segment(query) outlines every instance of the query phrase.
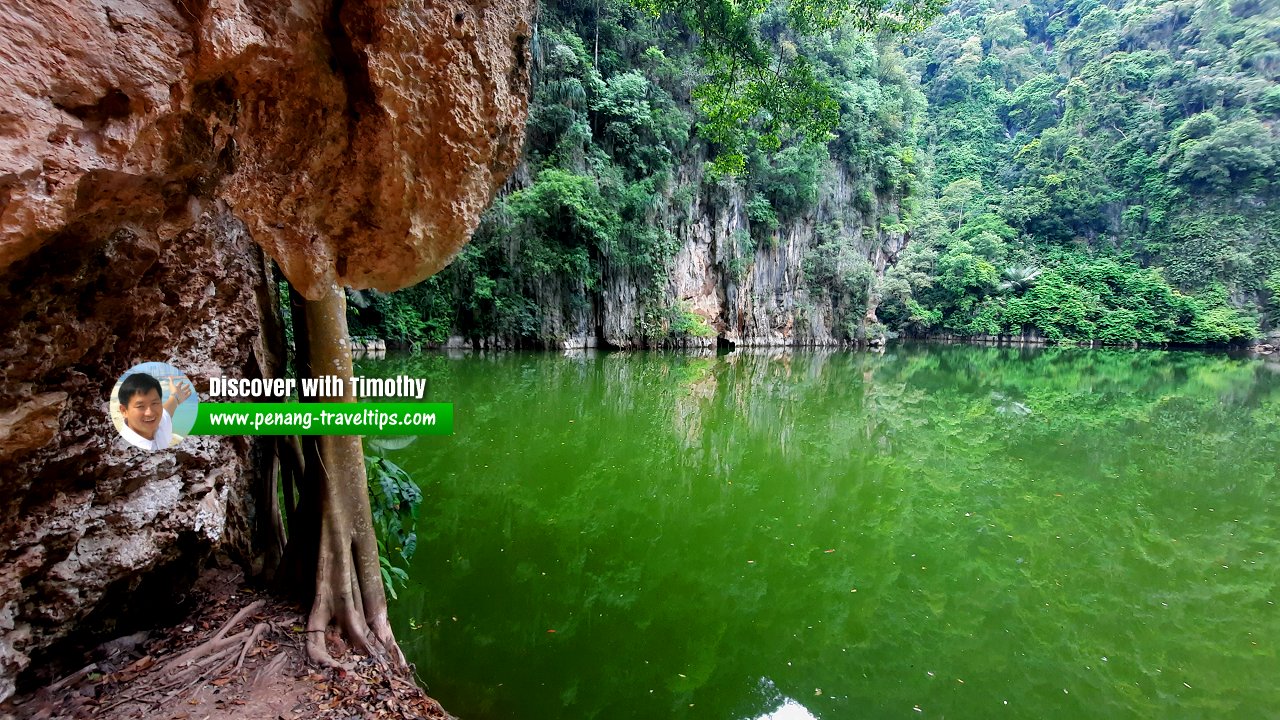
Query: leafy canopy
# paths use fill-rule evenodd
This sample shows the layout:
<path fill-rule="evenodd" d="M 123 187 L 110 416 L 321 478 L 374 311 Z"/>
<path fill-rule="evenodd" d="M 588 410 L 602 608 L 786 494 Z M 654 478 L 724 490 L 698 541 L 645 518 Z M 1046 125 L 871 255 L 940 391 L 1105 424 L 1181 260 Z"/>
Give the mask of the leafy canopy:
<path fill-rule="evenodd" d="M 720 146 L 712 168 L 723 173 L 738 173 L 745 169 L 748 129 L 754 120 L 762 123 L 761 144 L 766 151 L 780 148 L 784 129 L 788 128 L 815 141 L 826 141 L 840 120 L 840 105 L 835 90 L 818 75 L 808 57 L 773 43 L 761 32 L 762 21 L 771 8 L 768 0 L 633 0 L 635 5 L 655 15 L 675 15 L 700 38 L 699 50 L 708 79 L 692 93 L 706 119 L 699 128 L 708 141 Z M 782 7 L 790 31 L 800 37 L 821 35 L 842 28 L 871 32 L 882 31 L 906 32 L 920 29 L 941 12 L 945 0 L 788 0 Z"/>

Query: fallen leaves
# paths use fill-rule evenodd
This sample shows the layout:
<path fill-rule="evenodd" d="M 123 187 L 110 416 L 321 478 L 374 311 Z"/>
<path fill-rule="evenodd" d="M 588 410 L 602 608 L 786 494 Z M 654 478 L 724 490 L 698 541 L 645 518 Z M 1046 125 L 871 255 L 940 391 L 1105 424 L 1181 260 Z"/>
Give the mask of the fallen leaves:
<path fill-rule="evenodd" d="M 412 681 L 368 658 L 350 653 L 343 660 L 351 664 L 351 670 L 312 669 L 305 659 L 301 634 L 304 629 L 296 609 L 267 596 L 259 611 L 247 614 L 258 619 L 257 644 L 242 653 L 236 644 L 224 668 L 210 669 L 208 676 L 196 677 L 197 659 L 173 664 L 211 640 L 217 631 L 242 609 L 243 601 L 232 600 L 238 594 L 215 590 L 203 593 L 204 601 L 196 615 L 177 626 L 154 632 L 150 640 L 138 646 L 135 656 L 122 658 L 116 670 L 92 664 L 66 678 L 65 687 L 46 689 L 27 700 L 19 716 L 30 714 L 47 717 L 116 719 L 140 717 L 185 720 L 207 717 L 213 705 L 232 712 L 234 717 L 297 717 L 345 720 L 355 717 L 376 720 L 443 720 L 449 716 Z M 174 682 L 173 671 L 190 670 L 195 680 Z M 297 703 L 291 712 L 280 713 L 284 699 Z"/>

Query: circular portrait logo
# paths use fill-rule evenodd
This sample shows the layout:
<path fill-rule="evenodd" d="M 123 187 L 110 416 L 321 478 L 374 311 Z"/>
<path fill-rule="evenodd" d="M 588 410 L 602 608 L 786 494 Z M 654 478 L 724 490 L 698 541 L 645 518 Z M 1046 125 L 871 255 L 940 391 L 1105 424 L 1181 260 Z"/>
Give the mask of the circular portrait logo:
<path fill-rule="evenodd" d="M 175 446 L 185 438 L 194 424 L 197 414 L 199 401 L 188 378 L 180 370 L 169 364 L 158 362 L 146 362 L 134 366 L 119 379 L 112 390 L 109 406 L 113 423 L 124 439 L 134 446 L 151 451 L 162 450 Z"/>

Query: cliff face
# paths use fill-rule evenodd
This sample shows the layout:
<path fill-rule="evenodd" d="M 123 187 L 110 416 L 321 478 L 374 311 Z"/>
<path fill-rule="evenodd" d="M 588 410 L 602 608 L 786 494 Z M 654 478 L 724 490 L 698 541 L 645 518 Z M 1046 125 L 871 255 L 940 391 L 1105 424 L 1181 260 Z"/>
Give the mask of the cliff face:
<path fill-rule="evenodd" d="M 6 469 L 0 491 L 0 643 L 0 697 L 13 693 L 14 679 L 41 650 L 78 629 L 110 633 L 114 616 L 133 611 L 133 620 L 170 608 L 176 596 L 163 586 L 137 594 L 149 571 L 169 569 L 173 583 L 191 579 L 202 557 L 218 543 L 242 558 L 251 556 L 254 510 L 251 479 L 258 450 L 247 438 L 188 437 L 176 450 L 152 454 L 131 447 L 119 437 L 108 415 L 108 398 L 116 378 L 138 361 L 159 359 L 178 365 L 197 383 L 224 370 L 253 376 L 275 365 L 259 338 L 259 327 L 271 311 L 262 255 L 239 222 L 224 209 L 215 208 L 201 215 L 192 227 L 163 242 L 153 232 L 125 227 L 89 226 L 62 235 L 9 270 L 0 293 L 10 312 L 0 318 L 0 352 L 6 372 L 0 398 L 0 458 Z M 102 617 L 87 621 L 98 607 L 112 605 Z"/>
<path fill-rule="evenodd" d="M 844 166 L 829 167 L 817 207 L 751 243 L 742 241 L 753 236 L 741 191 L 728 192 L 721 197 L 699 195 L 686 221 L 677 224 L 673 231 L 681 243 L 666 292 L 670 302 L 681 303 L 709 323 L 719 337 L 738 346 L 825 346 L 866 339 L 867 317 L 874 321 L 875 299 L 867 289 L 847 297 L 823 287 L 813 277 L 825 231 L 837 236 L 826 241 L 842 243 L 851 253 L 843 262 L 866 263 L 862 270 L 882 277 L 888 260 L 897 256 L 906 242 L 902 235 L 877 230 L 879 216 L 897 211 L 892 198 L 865 213 L 857 210 L 853 180 Z M 634 339 L 622 334 L 614 344 L 627 344 Z"/>
<path fill-rule="evenodd" d="M 711 347 L 722 341 L 738 346 L 825 346 L 874 341 L 879 332 L 875 312 L 879 299 L 873 289 L 908 241 L 903 231 L 883 229 L 881 219 L 899 214 L 899 198 L 886 196 L 874 199 L 870 208 L 860 209 L 859 180 L 843 165 L 833 164 L 825 169 L 816 206 L 770 231 L 755 229 L 746 210 L 746 193 L 742 188 L 703 184 L 703 157 L 693 157 L 678 166 L 675 185 L 700 189 L 682 206 L 671 191 L 658 200 L 652 223 L 675 240 L 677 249 L 668 263 L 658 293 L 646 292 L 647 280 L 602 257 L 599 287 L 590 290 L 555 279 L 524 279 L 543 314 L 538 341 L 553 347 L 574 348 L 605 346 L 637 348 L 670 330 L 670 323 L 651 320 L 654 309 L 675 308 L 705 326 L 704 335 L 678 338 L 674 342 L 687 347 Z M 842 294 L 829 277 L 815 278 L 815 272 L 853 274 L 866 282 Z M 513 338 L 487 338 L 483 341 L 501 348 L 516 344 Z M 568 296 L 586 296 L 586 304 L 565 302 Z M 463 337 L 450 341 L 459 348 L 470 345 Z"/>
<path fill-rule="evenodd" d="M 124 444 L 112 427 L 105 403 L 120 373 L 141 360 L 163 360 L 183 369 L 201 391 L 211 375 L 268 376 L 278 371 L 271 275 L 263 247 L 304 294 L 315 297 L 331 282 L 390 290 L 415 282 L 445 264 L 468 238 L 491 194 L 517 160 L 527 99 L 527 49 L 533 4 L 506 0 L 475 6 L 457 0 L 433 2 L 215 0 L 46 3 L 16 0 L 0 7 L 0 297 L 7 308 L 0 321 L 0 516 L 0 701 L 14 692 L 16 678 L 39 652 L 78 630 L 87 618 L 107 630 L 123 599 L 145 613 L 145 597 L 134 594 L 143 582 L 159 583 L 158 604 L 173 604 L 166 582 L 191 572 L 199 559 L 219 544 L 243 560 L 253 556 L 254 487 L 260 450 L 247 438 L 189 438 L 175 451 L 148 454 Z"/>

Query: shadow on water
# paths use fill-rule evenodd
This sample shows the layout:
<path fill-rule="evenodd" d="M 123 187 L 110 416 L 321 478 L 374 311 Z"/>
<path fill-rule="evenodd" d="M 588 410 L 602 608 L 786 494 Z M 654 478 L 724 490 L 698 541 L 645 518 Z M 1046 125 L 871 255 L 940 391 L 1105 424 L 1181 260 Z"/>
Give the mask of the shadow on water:
<path fill-rule="evenodd" d="M 1261 716 L 1278 706 L 1276 580 L 1280 576 L 1276 449 L 1280 444 L 1280 376 L 1249 359 L 1190 352 L 895 346 L 882 353 L 796 353 L 402 356 L 362 362 L 359 373 L 431 377 L 431 399 L 456 403 L 456 434 L 387 451 L 422 484 L 426 498 L 413 582 L 392 607 L 399 637 L 434 696 L 466 718 L 854 718 L 900 716 L 986 717 L 1011 705 L 1021 717 Z"/>

